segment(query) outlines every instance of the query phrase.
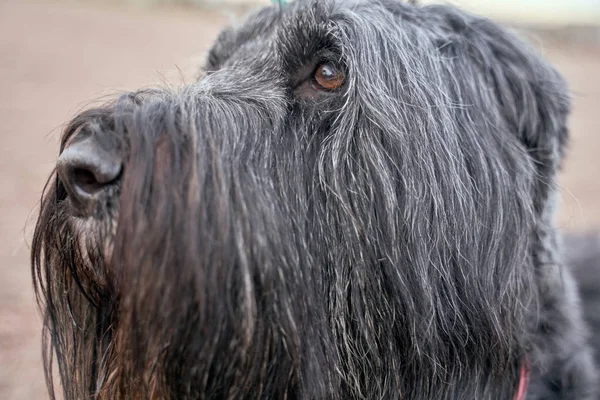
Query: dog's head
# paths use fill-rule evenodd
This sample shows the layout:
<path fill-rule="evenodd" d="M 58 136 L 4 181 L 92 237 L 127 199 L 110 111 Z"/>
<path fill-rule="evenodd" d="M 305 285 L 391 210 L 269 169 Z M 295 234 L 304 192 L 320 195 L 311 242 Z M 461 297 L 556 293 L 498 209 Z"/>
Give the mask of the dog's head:
<path fill-rule="evenodd" d="M 104 397 L 251 398 L 509 398 L 516 389 L 518 370 L 530 340 L 525 319 L 536 301 L 535 261 L 544 244 L 540 234 L 546 228 L 553 178 L 566 136 L 565 122 L 568 106 L 564 84 L 555 72 L 507 32 L 490 22 L 445 6 L 418 6 L 392 1 L 298 1 L 261 10 L 240 27 L 224 30 L 211 50 L 201 79 L 178 90 L 148 90 L 127 94 L 105 106 L 82 113 L 65 129 L 58 165 L 45 194 L 33 244 L 34 276 L 46 319 L 48 370 L 56 354 L 66 398 L 81 398 L 93 393 Z"/>

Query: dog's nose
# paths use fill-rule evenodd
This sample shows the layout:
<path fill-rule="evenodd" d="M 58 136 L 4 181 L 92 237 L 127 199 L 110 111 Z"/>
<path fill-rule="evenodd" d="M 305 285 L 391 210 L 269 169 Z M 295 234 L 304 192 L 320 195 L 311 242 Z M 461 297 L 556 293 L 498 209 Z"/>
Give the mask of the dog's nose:
<path fill-rule="evenodd" d="M 96 201 L 103 191 L 109 186 L 117 181 L 121 173 L 122 165 L 122 159 L 117 148 L 111 148 L 110 144 L 102 142 L 93 134 L 73 142 L 65 149 L 60 156 L 57 163 L 57 173 L 65 188 L 75 212 L 79 216 L 88 216 L 93 214 Z"/>

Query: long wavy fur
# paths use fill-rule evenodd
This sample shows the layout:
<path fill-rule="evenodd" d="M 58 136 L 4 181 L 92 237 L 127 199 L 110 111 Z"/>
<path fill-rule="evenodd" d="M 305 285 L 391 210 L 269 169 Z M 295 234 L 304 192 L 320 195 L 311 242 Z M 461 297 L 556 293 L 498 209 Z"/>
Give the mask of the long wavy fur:
<path fill-rule="evenodd" d="M 57 363 L 64 398 L 351 399 L 511 399 L 518 385 L 519 370 L 525 362 L 531 368 L 530 398 L 594 399 L 595 369 L 588 349 L 576 291 L 568 270 L 562 267 L 552 217 L 554 179 L 567 137 L 566 120 L 570 104 L 562 77 L 512 35 L 494 23 L 447 6 L 419 6 L 390 0 L 296 2 L 255 13 L 243 26 L 223 31 L 211 52 L 201 79 L 178 90 L 160 89 L 128 93 L 108 105 L 79 114 L 64 131 L 63 149 L 72 137 L 86 131 L 122 149 L 127 155 L 122 177 L 92 218 L 71 217 L 66 191 L 54 174 L 44 194 L 32 248 L 33 276 L 45 319 L 45 362 L 50 390 L 53 394 L 52 364 Z M 343 67 L 347 79 L 341 91 L 307 98 L 297 87 L 304 73 L 325 59 Z"/>

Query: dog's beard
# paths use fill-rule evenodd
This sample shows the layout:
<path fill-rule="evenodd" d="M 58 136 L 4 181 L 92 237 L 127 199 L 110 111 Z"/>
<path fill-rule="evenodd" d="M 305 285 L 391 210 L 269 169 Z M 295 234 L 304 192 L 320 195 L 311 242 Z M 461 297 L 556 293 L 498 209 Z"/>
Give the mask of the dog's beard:
<path fill-rule="evenodd" d="M 44 361 L 47 366 L 46 376 L 52 390 L 54 356 L 56 355 L 61 380 L 73 388 L 65 387 L 65 397 L 70 398 L 83 392 L 92 393 L 96 391 L 96 386 L 101 387 L 106 383 L 105 372 L 114 361 L 112 354 L 112 328 L 116 323 L 117 312 L 112 279 L 106 268 L 105 250 L 110 242 L 109 236 L 99 234 L 107 230 L 99 222 L 91 219 L 87 221 L 77 220 L 72 217 L 61 193 L 60 184 L 55 184 L 48 189 L 34 238 L 32 256 L 35 267 L 34 278 L 38 303 L 43 304 L 44 328 Z"/>

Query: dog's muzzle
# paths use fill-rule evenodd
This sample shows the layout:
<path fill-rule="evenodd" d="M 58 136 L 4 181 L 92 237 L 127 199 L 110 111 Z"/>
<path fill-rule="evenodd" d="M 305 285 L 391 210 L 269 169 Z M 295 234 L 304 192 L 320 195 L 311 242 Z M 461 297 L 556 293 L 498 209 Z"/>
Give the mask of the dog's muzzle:
<path fill-rule="evenodd" d="M 75 215 L 81 217 L 87 217 L 93 215 L 96 202 L 104 195 L 108 189 L 118 181 L 121 175 L 123 161 L 118 148 L 109 142 L 101 141 L 94 132 L 80 132 L 63 151 L 58 160 L 56 170 L 61 181 L 64 186 L 72 206 L 72 210 Z"/>

